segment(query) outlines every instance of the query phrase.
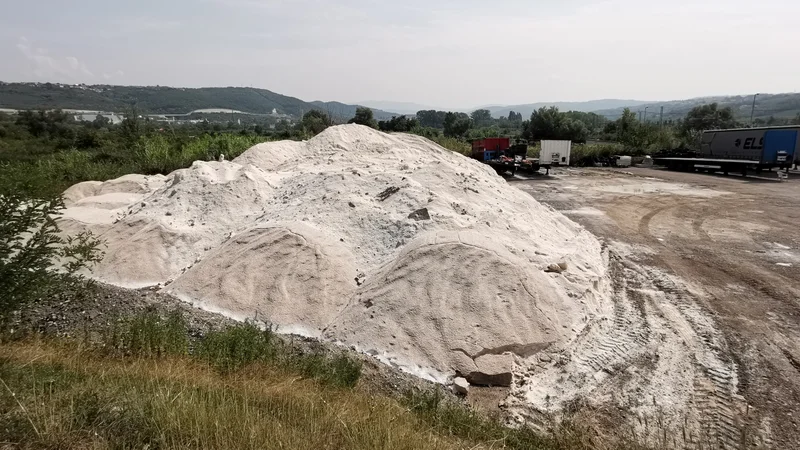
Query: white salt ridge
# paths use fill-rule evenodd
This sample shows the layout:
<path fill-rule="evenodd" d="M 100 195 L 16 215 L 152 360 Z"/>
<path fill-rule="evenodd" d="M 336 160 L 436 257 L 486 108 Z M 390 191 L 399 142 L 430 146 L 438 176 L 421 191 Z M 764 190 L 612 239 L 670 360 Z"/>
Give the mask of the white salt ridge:
<path fill-rule="evenodd" d="M 599 242 L 579 225 L 508 184 L 489 167 L 413 135 L 385 134 L 355 124 L 330 128 L 307 142 L 261 143 L 229 162 L 195 162 L 190 168 L 155 177 L 132 175 L 104 183 L 84 182 L 67 190 L 68 208 L 62 222 L 66 230 L 95 230 L 108 244 L 104 260 L 92 270 L 95 278 L 121 286 L 161 285 L 179 298 L 238 319 L 258 317 L 275 323 L 281 331 L 295 331 L 348 345 L 430 379 L 441 380 L 445 374 L 475 370 L 475 356 L 510 351 L 526 356 L 549 347 L 561 347 L 571 342 L 597 312 L 608 309 L 606 267 Z M 565 261 L 570 269 L 562 274 L 543 273 L 545 266 Z M 408 215 L 426 207 L 430 220 L 415 220 Z"/>

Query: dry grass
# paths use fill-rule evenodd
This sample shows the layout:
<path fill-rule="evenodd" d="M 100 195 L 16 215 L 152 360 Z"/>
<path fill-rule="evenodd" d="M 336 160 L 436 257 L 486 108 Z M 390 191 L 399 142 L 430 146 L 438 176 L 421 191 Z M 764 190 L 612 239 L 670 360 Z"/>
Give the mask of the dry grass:
<path fill-rule="evenodd" d="M 398 402 L 387 398 L 370 396 L 356 390 L 333 388 L 279 369 L 256 365 L 224 376 L 210 366 L 185 357 L 145 358 L 113 358 L 72 346 L 35 340 L 0 347 L 0 437 L 2 445 L 14 448 L 159 448 L 315 449 L 330 448 L 353 449 L 457 448 L 474 447 L 447 436 L 441 436 Z"/>
<path fill-rule="evenodd" d="M 362 363 L 341 352 L 303 353 L 286 346 L 269 330 L 247 323 L 210 331 L 200 338 L 188 341 L 186 323 L 177 312 L 162 316 L 150 310 L 117 323 L 101 342 L 48 340 L 35 335 L 15 341 L 0 342 L 0 449 L 76 448 L 107 449 L 145 448 L 152 449 L 217 448 L 355 449 L 478 448 L 550 450 L 646 450 L 632 440 L 603 434 L 595 417 L 553 423 L 546 434 L 527 428 L 511 429 L 442 393 L 442 388 L 409 391 L 404 398 L 371 394 L 369 383 L 359 384 Z"/>

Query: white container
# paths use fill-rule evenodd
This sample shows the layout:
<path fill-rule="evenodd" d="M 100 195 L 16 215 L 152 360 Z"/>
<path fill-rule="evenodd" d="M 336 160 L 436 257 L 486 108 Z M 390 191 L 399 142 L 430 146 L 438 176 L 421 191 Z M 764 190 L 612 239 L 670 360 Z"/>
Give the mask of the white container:
<path fill-rule="evenodd" d="M 616 165 L 618 167 L 630 167 L 632 164 L 632 157 L 630 156 L 617 156 Z"/>
<path fill-rule="evenodd" d="M 571 145 L 571 141 L 567 140 L 541 140 L 540 165 L 547 166 L 547 165 L 556 166 L 568 166 L 570 163 Z"/>

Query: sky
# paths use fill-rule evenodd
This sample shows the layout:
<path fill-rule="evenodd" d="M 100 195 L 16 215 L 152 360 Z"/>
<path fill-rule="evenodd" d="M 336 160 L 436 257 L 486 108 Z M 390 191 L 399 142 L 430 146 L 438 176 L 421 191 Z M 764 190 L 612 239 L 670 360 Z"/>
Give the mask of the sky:
<path fill-rule="evenodd" d="M 351 103 L 369 100 L 387 100 L 459 108 L 487 105 L 602 99 L 672 100 L 711 95 L 796 92 L 800 83 L 800 0 L 594 0 L 406 0 L 398 1 L 350 0 L 153 0 L 124 1 L 0 0 L 0 81 L 45 81 L 71 83 L 180 86 L 253 86 L 307 100 L 333 100 Z"/>

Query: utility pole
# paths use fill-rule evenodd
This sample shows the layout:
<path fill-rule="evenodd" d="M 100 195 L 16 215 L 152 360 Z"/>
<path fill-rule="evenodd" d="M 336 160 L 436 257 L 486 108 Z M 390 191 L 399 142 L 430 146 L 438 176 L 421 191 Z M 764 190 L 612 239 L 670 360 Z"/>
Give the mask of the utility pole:
<path fill-rule="evenodd" d="M 665 107 L 661 106 L 660 111 L 660 118 L 659 123 L 662 128 L 663 126 L 663 116 L 664 108 Z"/>
<path fill-rule="evenodd" d="M 643 121 L 642 120 L 642 112 L 640 109 L 639 114 L 639 122 Z"/>
<path fill-rule="evenodd" d="M 647 118 L 647 112 L 649 108 L 649 106 L 647 106 L 646 108 L 645 106 L 644 115 L 644 122 L 646 122 Z"/>
<path fill-rule="evenodd" d="M 753 98 L 753 102 L 751 112 L 751 129 L 754 125 L 754 111 L 756 102 L 756 98 L 760 94 L 756 93 Z"/>

